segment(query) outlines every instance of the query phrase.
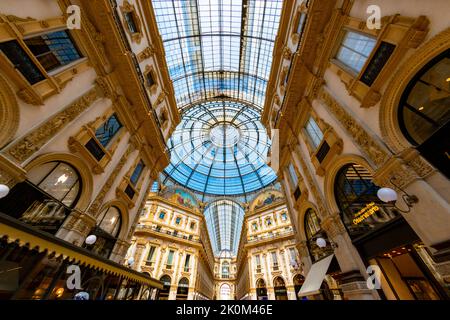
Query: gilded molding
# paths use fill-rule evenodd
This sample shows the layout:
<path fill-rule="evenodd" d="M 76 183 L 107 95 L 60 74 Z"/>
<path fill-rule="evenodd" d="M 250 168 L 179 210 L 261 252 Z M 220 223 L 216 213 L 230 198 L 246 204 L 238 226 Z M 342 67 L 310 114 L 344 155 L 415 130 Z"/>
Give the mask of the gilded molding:
<path fill-rule="evenodd" d="M 20 117 L 19 109 L 16 97 L 13 90 L 9 85 L 7 79 L 0 73 L 0 129 L 1 127 L 0 136 L 0 148 L 7 144 L 14 136 L 16 132 L 19 125 Z"/>
<path fill-rule="evenodd" d="M 114 169 L 111 173 L 103 186 L 92 203 L 87 211 L 90 214 L 96 218 L 100 212 L 100 209 L 106 196 L 106 195 L 111 188 L 117 177 L 127 161 L 130 154 L 134 151 L 134 147 L 130 144 L 118 163 Z"/>
<path fill-rule="evenodd" d="M 367 132 L 334 98 L 322 87 L 322 88 L 319 94 L 319 98 L 330 112 L 333 114 L 350 136 L 373 163 L 378 167 L 384 164 L 390 157 L 389 152 Z"/>
<path fill-rule="evenodd" d="M 11 158 L 18 162 L 22 162 L 27 159 L 46 144 L 50 140 L 69 123 L 79 116 L 83 112 L 92 105 L 93 102 L 97 100 L 98 96 L 98 88 L 94 87 L 70 105 L 55 115 L 51 117 L 44 123 L 29 132 L 24 136 L 14 143 L 3 152 L 9 157 L 13 157 Z"/>
<path fill-rule="evenodd" d="M 149 45 L 151 46 L 147 47 L 137 55 L 138 61 L 141 62 L 145 60 L 150 58 L 151 57 L 155 54 L 155 50 L 153 46 Z"/>

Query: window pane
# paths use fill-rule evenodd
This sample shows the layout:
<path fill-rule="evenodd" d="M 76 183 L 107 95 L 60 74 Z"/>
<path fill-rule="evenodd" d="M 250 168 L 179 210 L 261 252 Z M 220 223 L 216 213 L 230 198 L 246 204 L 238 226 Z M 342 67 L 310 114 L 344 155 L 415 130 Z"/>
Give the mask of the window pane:
<path fill-rule="evenodd" d="M 292 163 L 290 163 L 288 169 L 289 169 L 289 173 L 291 178 L 291 181 L 294 186 L 297 186 L 298 184 L 298 178 L 294 167 Z"/>
<path fill-rule="evenodd" d="M 0 43 L 0 49 L 8 58 L 17 70 L 19 70 L 21 73 L 27 80 L 30 84 L 34 84 L 41 81 L 46 79 L 38 68 L 32 61 L 28 55 L 25 51 L 19 44 L 16 40 L 8 41 L 9 42 Z"/>
<path fill-rule="evenodd" d="M 337 55 L 337 59 L 351 69 L 357 73 L 361 71 L 370 55 L 376 44 L 376 39 L 362 34 L 350 31 L 347 31 Z"/>
<path fill-rule="evenodd" d="M 133 185 L 136 185 L 142 172 L 144 167 L 144 162 L 143 164 L 142 160 L 141 160 L 136 167 L 130 179 L 130 180 Z"/>
<path fill-rule="evenodd" d="M 153 246 L 151 246 L 149 250 L 148 256 L 147 257 L 147 261 L 152 261 L 155 250 L 155 247 Z"/>
<path fill-rule="evenodd" d="M 106 120 L 104 124 L 98 128 L 95 133 L 96 137 L 102 145 L 105 148 L 119 130 L 122 126 L 122 125 L 117 118 L 115 114 L 114 114 Z"/>
<path fill-rule="evenodd" d="M 81 58 L 80 54 L 73 42 L 67 31 L 59 31 L 23 40 L 45 69 L 46 71 L 50 71 L 56 68 L 70 63 Z"/>
<path fill-rule="evenodd" d="M 68 195 L 68 200 L 64 203 L 67 205 L 71 205 L 76 197 L 73 193 L 71 194 L 70 192 L 74 186 L 78 183 L 79 177 L 76 171 L 70 166 L 64 163 L 59 163 L 44 179 L 43 181 L 39 182 L 37 186 L 58 200 L 63 201 Z M 36 170 L 40 170 L 39 166 Z M 74 187 L 78 189 L 78 186 Z"/>
<path fill-rule="evenodd" d="M 115 237 L 116 237 L 120 227 L 121 218 L 120 211 L 115 207 L 109 207 L 106 212 L 100 223 L 99 227 L 104 231 L 110 234 Z"/>
<path fill-rule="evenodd" d="M 306 128 L 307 134 L 311 141 L 314 148 L 317 148 L 320 144 L 323 138 L 323 134 L 321 130 L 314 119 L 310 117 L 307 123 Z"/>

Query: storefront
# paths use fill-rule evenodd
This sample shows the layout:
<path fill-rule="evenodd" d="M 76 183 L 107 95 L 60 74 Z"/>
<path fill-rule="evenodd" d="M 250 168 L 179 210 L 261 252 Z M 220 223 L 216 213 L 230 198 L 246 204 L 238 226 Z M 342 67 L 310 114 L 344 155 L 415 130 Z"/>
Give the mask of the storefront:
<path fill-rule="evenodd" d="M 418 236 L 401 215 L 392 205 L 387 205 L 380 201 L 377 196 L 378 187 L 372 181 L 372 176 L 368 170 L 361 165 L 349 164 L 340 169 L 335 181 L 335 198 L 341 213 L 341 217 L 352 241 L 358 251 L 366 266 L 372 265 L 379 267 L 381 287 L 378 291 L 382 298 L 392 300 L 429 300 L 446 299 L 446 294 L 433 271 L 432 259 L 423 246 Z"/>

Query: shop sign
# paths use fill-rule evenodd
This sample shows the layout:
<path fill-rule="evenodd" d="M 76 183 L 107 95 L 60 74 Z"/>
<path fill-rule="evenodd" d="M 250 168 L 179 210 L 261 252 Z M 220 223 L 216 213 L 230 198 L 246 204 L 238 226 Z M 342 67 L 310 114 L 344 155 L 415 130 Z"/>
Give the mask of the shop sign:
<path fill-rule="evenodd" d="M 353 224 L 357 225 L 372 215 L 376 212 L 380 210 L 380 208 L 373 202 L 372 202 L 368 204 L 358 212 L 356 213 L 354 218 L 353 220 Z"/>

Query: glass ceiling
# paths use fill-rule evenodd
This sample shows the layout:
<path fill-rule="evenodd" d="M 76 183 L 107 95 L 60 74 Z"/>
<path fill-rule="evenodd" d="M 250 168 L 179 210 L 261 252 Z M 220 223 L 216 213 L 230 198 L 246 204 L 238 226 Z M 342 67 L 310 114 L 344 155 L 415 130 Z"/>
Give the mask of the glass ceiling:
<path fill-rule="evenodd" d="M 282 5 L 282 0 L 152 0 L 157 22 L 164 44 L 169 71 L 174 86 L 176 99 L 179 109 L 183 111 L 190 106 L 195 103 L 217 97 L 226 97 L 248 102 L 262 109 L 264 102 L 267 83 L 271 68 L 274 42 L 278 28 Z"/>
<path fill-rule="evenodd" d="M 225 195 L 235 195 L 247 193 L 260 189 L 275 181 L 276 175 L 272 169 L 266 164 L 270 142 L 265 129 L 261 123 L 259 110 L 246 104 L 228 100 L 216 100 L 198 104 L 187 110 L 168 143 L 171 156 L 170 164 L 165 170 L 167 176 L 184 186 L 204 194 Z"/>
<path fill-rule="evenodd" d="M 210 204 L 206 209 L 204 213 L 208 232 L 211 240 L 211 244 L 215 255 L 218 256 L 222 252 L 227 251 L 231 252 L 234 256 L 236 255 L 243 223 L 244 211 L 240 205 L 230 200 L 220 200 Z"/>

